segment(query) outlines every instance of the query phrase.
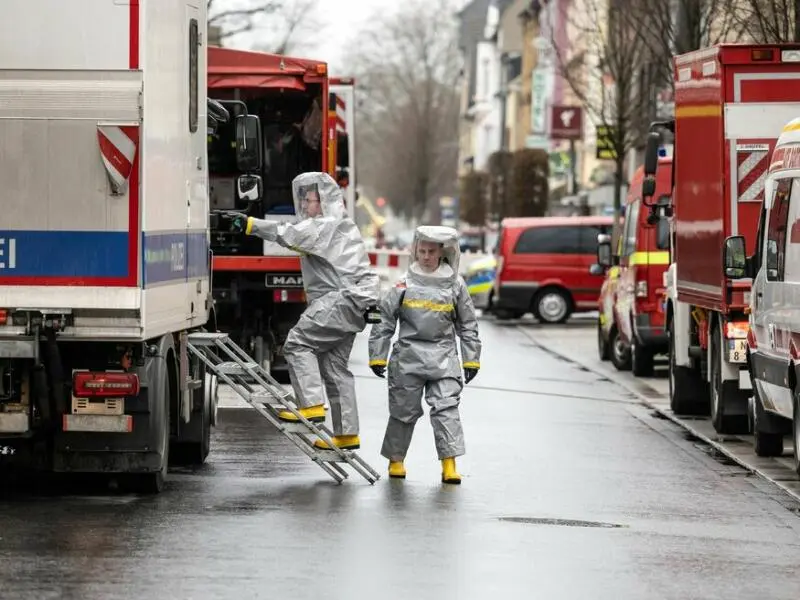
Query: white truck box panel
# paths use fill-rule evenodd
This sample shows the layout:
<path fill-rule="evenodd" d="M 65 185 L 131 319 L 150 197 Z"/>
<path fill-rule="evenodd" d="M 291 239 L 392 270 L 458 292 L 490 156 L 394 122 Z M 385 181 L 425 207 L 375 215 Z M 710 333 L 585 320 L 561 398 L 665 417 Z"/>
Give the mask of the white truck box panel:
<path fill-rule="evenodd" d="M 131 4 L 129 0 L 1 0 L 3 18 L 0 18 L 0 63 L 5 69 L 28 70 L 52 70 L 56 69 L 75 70 L 107 70 L 128 69 L 131 44 Z"/>

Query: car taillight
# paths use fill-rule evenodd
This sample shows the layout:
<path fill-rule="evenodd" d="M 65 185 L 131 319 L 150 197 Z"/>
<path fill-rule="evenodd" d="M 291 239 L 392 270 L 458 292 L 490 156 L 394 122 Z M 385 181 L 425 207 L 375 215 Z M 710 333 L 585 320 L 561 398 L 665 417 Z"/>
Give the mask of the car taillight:
<path fill-rule="evenodd" d="M 140 386 L 138 375 L 129 373 L 97 372 L 81 371 L 73 374 L 73 397 L 114 397 L 135 396 L 139 394 Z"/>
<path fill-rule="evenodd" d="M 305 302 L 305 292 L 301 289 L 277 289 L 273 291 L 273 301 L 276 303 L 300 303 Z"/>
<path fill-rule="evenodd" d="M 0 325 L 4 325 L 7 324 L 8 318 L 8 310 L 6 309 L 0 309 Z"/>
<path fill-rule="evenodd" d="M 635 289 L 635 294 L 637 298 L 647 298 L 648 294 L 648 285 L 647 281 L 637 281 Z"/>
<path fill-rule="evenodd" d="M 730 322 L 726 323 L 725 336 L 728 339 L 743 339 L 748 337 L 749 327 L 749 323 L 746 321 L 742 321 L 738 322 Z"/>

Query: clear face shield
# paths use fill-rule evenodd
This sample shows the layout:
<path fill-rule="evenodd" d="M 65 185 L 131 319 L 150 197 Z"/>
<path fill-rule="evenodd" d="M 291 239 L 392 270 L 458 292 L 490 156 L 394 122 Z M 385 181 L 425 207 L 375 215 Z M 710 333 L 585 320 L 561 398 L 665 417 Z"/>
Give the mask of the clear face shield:
<path fill-rule="evenodd" d="M 310 183 L 296 186 L 294 190 L 295 196 L 295 204 L 297 216 L 302 219 L 319 217 L 323 215 L 320 193 L 318 183 Z"/>
<path fill-rule="evenodd" d="M 422 226 L 417 228 L 412 248 L 412 256 L 415 263 L 423 272 L 432 273 L 442 265 L 447 263 L 456 275 L 459 269 L 460 253 L 458 241 L 458 235 L 455 229 L 449 227 L 435 226 Z"/>

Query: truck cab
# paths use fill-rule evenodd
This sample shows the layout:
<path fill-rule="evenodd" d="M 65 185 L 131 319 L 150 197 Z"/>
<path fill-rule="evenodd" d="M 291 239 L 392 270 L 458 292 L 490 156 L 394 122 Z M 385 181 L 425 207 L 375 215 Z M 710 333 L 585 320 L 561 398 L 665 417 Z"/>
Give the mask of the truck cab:
<path fill-rule="evenodd" d="M 625 219 L 614 261 L 617 281 L 609 284 L 607 292 L 614 291 L 613 297 L 607 297 L 604 303 L 610 310 L 602 310 L 608 340 L 613 334 L 614 353 L 611 357 L 616 367 L 623 370 L 630 368 L 636 376 L 652 376 L 655 355 L 667 352 L 668 347 L 663 306 L 663 275 L 669 263 L 669 223 L 665 217 L 653 215 L 643 203 L 644 166 L 639 166 L 631 181 L 625 207 Z M 670 205 L 672 169 L 671 156 L 659 160 L 654 189 L 650 190 L 661 206 Z M 599 255 L 610 253 L 610 247 L 599 251 Z M 603 239 L 599 245 L 610 245 L 610 239 Z M 627 347 L 628 351 L 621 355 L 621 347 Z"/>

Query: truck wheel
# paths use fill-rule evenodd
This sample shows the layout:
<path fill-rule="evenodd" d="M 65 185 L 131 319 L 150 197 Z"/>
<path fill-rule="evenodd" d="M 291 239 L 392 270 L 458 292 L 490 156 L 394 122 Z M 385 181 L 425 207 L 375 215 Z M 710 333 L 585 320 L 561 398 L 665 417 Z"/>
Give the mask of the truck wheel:
<path fill-rule="evenodd" d="M 610 357 L 610 353 L 609 342 L 604 339 L 603 335 L 602 326 L 598 320 L 597 327 L 597 332 L 598 354 L 600 361 L 608 361 Z"/>
<path fill-rule="evenodd" d="M 708 415 L 707 386 L 696 370 L 676 365 L 676 358 L 674 325 L 671 320 L 668 331 L 669 343 L 669 369 L 668 373 L 669 381 L 669 387 L 670 409 L 677 415 Z"/>
<path fill-rule="evenodd" d="M 723 384 L 721 370 L 722 353 L 720 348 L 718 327 L 713 327 L 709 339 L 710 353 L 711 357 L 709 366 L 710 392 L 710 406 L 712 423 L 716 431 L 721 434 L 742 434 L 748 432 L 748 420 L 746 415 L 732 415 L 726 414 L 726 408 L 732 401 L 732 395 L 737 392 L 741 393 L 737 388 L 736 392 L 732 391 Z"/>
<path fill-rule="evenodd" d="M 752 403 L 750 411 L 752 418 L 752 429 L 754 436 L 754 450 L 757 456 L 762 457 L 777 457 L 782 455 L 784 447 L 782 434 L 773 432 L 767 432 L 764 422 L 767 416 L 754 385 Z"/>
<path fill-rule="evenodd" d="M 609 344 L 611 352 L 610 357 L 612 363 L 618 370 L 623 371 L 631 370 L 631 360 L 630 347 L 620 338 L 617 326 L 612 326 L 609 337 Z"/>
<path fill-rule="evenodd" d="M 631 348 L 631 366 L 633 374 L 638 377 L 652 376 L 654 371 L 654 356 L 651 350 L 644 346 L 639 345 L 634 338 Z"/>
<path fill-rule="evenodd" d="M 170 440 L 169 405 L 169 379 L 164 369 L 161 397 L 156 400 L 161 404 L 163 412 L 162 442 L 163 452 L 160 469 L 155 472 L 129 474 L 125 479 L 125 487 L 134 493 L 143 494 L 159 494 L 163 489 L 168 473 Z"/>
<path fill-rule="evenodd" d="M 563 323 L 569 318 L 572 308 L 571 300 L 567 292 L 561 289 L 554 287 L 549 287 L 539 292 L 534 298 L 532 311 L 537 320 L 546 324 L 558 324 Z"/>

